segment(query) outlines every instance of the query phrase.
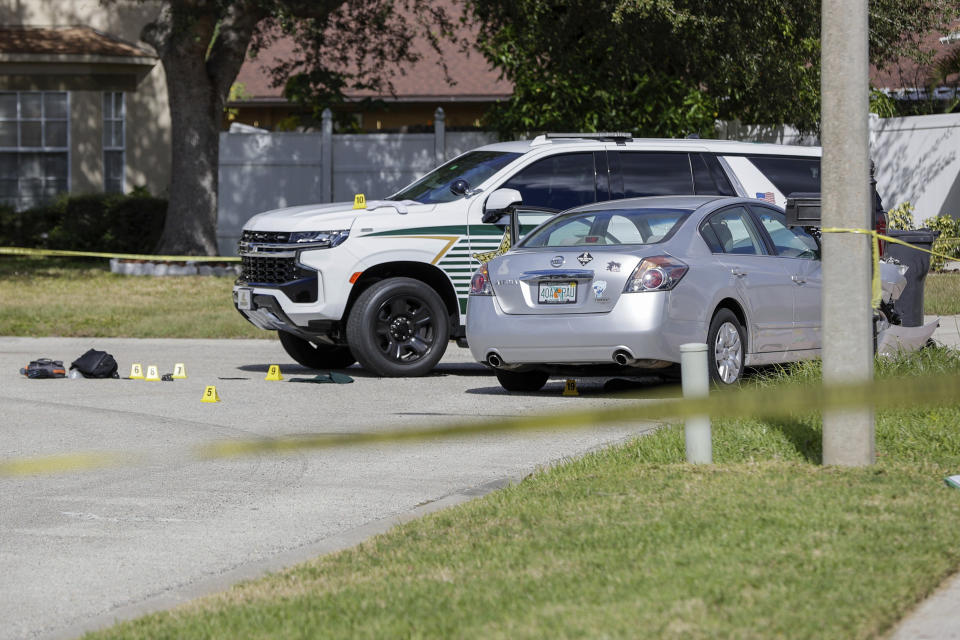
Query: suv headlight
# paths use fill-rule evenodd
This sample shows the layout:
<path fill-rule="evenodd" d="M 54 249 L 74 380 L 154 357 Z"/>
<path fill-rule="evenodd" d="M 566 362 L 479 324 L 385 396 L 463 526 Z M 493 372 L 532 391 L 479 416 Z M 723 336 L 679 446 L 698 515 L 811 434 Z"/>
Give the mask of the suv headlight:
<path fill-rule="evenodd" d="M 312 231 L 304 232 L 293 232 L 290 234 L 289 243 L 297 245 L 308 245 L 312 248 L 329 248 L 337 246 L 347 239 L 349 235 L 349 229 L 345 230 Z"/>

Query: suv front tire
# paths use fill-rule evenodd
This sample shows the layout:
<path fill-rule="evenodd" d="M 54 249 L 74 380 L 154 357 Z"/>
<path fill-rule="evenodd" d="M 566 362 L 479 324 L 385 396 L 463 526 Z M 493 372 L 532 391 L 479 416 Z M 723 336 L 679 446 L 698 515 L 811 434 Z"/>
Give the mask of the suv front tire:
<path fill-rule="evenodd" d="M 389 377 L 422 376 L 429 373 L 442 358 L 450 338 L 450 318 L 444 302 L 432 288 L 421 281 L 409 278 L 390 278 L 375 283 L 361 293 L 349 314 L 347 325 L 347 340 L 353 354 L 364 368 L 380 376 Z"/>

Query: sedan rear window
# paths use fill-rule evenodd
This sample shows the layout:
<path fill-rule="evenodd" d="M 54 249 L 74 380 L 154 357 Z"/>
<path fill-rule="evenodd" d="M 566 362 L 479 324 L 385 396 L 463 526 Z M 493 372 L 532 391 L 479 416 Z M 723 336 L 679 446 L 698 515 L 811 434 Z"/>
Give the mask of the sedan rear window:
<path fill-rule="evenodd" d="M 557 216 L 534 231 L 519 244 L 524 247 L 581 246 L 611 246 L 660 243 L 670 237 L 690 213 L 690 209 L 677 209 L 645 208 L 576 212 Z"/>

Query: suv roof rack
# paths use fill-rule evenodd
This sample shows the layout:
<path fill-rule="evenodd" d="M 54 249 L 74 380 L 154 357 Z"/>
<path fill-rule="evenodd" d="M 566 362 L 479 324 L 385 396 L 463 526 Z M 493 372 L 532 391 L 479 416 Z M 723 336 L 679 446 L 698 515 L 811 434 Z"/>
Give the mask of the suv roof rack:
<path fill-rule="evenodd" d="M 562 139 L 583 139 L 599 141 L 614 142 L 618 144 L 624 144 L 633 139 L 632 134 L 627 132 L 606 132 L 584 133 L 562 133 L 550 132 L 536 137 L 531 144 L 542 144 L 551 140 Z"/>

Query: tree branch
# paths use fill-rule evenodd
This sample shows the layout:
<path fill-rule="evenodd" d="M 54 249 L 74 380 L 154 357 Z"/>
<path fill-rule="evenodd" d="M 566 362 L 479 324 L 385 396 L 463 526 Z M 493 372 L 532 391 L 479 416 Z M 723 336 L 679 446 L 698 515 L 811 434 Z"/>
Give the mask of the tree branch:
<path fill-rule="evenodd" d="M 252 39 L 257 30 L 258 23 L 269 16 L 269 12 L 263 9 L 261 4 L 253 2 L 238 2 L 230 5 L 219 23 L 218 32 L 208 54 L 206 63 L 207 71 L 217 95 L 224 101 L 245 59 L 247 50 Z"/>
<path fill-rule="evenodd" d="M 145 42 L 151 45 L 155 49 L 158 56 L 163 57 L 170 45 L 170 40 L 173 19 L 171 6 L 168 4 L 164 4 L 160 12 L 154 20 L 145 24 L 141 31 L 140 37 Z"/>

